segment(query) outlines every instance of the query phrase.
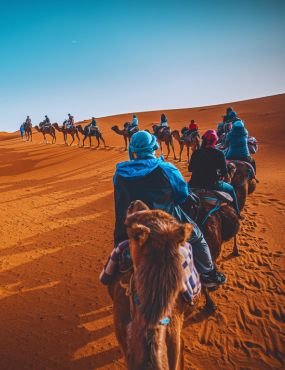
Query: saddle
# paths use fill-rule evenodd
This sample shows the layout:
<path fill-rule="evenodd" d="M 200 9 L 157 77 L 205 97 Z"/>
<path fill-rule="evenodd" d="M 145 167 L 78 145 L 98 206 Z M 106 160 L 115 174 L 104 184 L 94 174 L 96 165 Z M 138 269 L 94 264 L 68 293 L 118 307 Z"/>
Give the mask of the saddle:
<path fill-rule="evenodd" d="M 195 188 L 191 188 L 192 191 L 199 196 L 200 200 L 200 202 L 205 203 L 207 203 L 211 205 L 216 206 L 217 202 L 218 201 L 222 203 L 227 203 L 229 204 L 233 202 L 233 198 L 228 193 L 216 190 L 202 189 Z"/>
<path fill-rule="evenodd" d="M 212 207 L 210 210 L 201 221 L 201 226 L 203 226 L 206 222 L 210 216 L 211 216 L 215 213 L 220 210 L 220 208 L 228 204 L 234 203 L 233 202 L 233 198 L 227 193 L 221 191 L 205 189 L 191 188 L 192 191 L 199 196 L 201 204 L 207 204 L 211 206 Z"/>

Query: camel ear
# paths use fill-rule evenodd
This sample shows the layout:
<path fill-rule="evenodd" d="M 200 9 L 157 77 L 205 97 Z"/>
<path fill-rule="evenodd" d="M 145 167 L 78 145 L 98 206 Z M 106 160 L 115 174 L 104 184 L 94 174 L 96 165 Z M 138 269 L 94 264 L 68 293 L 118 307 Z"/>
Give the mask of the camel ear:
<path fill-rule="evenodd" d="M 187 223 L 185 224 L 181 224 L 174 230 L 174 234 L 173 235 L 175 238 L 178 244 L 183 244 L 188 240 L 190 239 L 193 229 L 193 227 L 191 224 Z"/>
<path fill-rule="evenodd" d="M 149 207 L 143 202 L 139 200 L 136 200 L 131 202 L 127 210 L 127 217 L 131 215 L 136 212 L 141 211 L 149 210 Z"/>
<path fill-rule="evenodd" d="M 141 246 L 145 243 L 149 236 L 151 231 L 147 226 L 140 224 L 134 223 L 131 227 L 127 229 L 127 231 L 129 239 L 134 239 L 139 246 Z"/>

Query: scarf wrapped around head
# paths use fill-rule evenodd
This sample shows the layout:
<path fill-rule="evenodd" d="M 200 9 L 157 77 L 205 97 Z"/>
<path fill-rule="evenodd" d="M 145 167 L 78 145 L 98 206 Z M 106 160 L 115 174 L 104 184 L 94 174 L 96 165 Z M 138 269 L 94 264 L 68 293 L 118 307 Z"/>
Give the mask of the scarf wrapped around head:
<path fill-rule="evenodd" d="M 205 132 L 205 133 L 202 137 L 203 143 L 203 147 L 209 148 L 210 147 L 215 148 L 216 144 L 217 144 L 218 138 L 217 134 L 215 130 L 209 130 Z"/>
<path fill-rule="evenodd" d="M 155 136 L 146 131 L 140 131 L 132 135 L 131 140 L 129 146 L 129 157 L 131 160 L 134 159 L 133 154 L 134 153 L 136 154 L 137 158 L 142 159 L 151 158 L 155 158 L 155 152 L 159 147 Z"/>

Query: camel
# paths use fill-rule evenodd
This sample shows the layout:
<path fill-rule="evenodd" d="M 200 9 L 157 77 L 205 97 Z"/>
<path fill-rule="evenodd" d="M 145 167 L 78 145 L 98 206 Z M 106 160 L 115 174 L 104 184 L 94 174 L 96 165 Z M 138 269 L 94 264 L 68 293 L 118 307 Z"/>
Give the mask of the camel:
<path fill-rule="evenodd" d="M 154 124 L 152 125 L 153 133 L 156 137 L 161 149 L 161 154 L 162 152 L 162 142 L 164 142 L 166 146 L 168 151 L 166 156 L 166 160 L 167 159 L 170 153 L 170 146 L 171 146 L 174 156 L 174 160 L 178 159 L 176 157 L 173 141 L 173 138 L 171 132 L 171 131 L 169 128 L 161 130 L 159 128 L 160 125 Z"/>
<path fill-rule="evenodd" d="M 192 226 L 188 224 L 180 224 L 171 215 L 159 210 L 149 210 L 145 204 L 136 200 L 127 215 L 126 222 L 128 237 L 130 241 L 130 252 L 133 263 L 133 270 L 125 273 L 118 273 L 109 290 L 113 303 L 115 332 L 124 354 L 128 370 L 154 369 L 159 370 L 175 370 L 184 369 L 183 352 L 183 340 L 181 336 L 181 332 L 183 325 L 184 315 L 192 312 L 195 306 L 187 304 L 182 297 L 183 287 L 183 274 L 179 246 L 188 239 L 192 231 Z"/>
<path fill-rule="evenodd" d="M 119 135 L 122 135 L 124 139 L 125 146 L 125 150 L 127 150 L 128 142 L 130 142 L 130 140 L 133 134 L 139 131 L 139 129 L 134 129 L 131 131 L 129 131 L 130 123 L 131 122 L 126 122 L 123 129 L 121 129 L 116 125 L 111 128 L 113 131 Z"/>
<path fill-rule="evenodd" d="M 198 215 L 196 222 L 200 228 L 209 247 L 213 261 L 216 262 L 222 251 L 222 244 L 234 238 L 233 255 L 238 256 L 239 254 L 236 235 L 238 234 L 240 227 L 240 221 L 237 213 L 232 205 L 217 198 L 214 204 L 209 203 L 209 197 L 213 199 L 214 197 L 208 191 L 197 189 L 191 189 L 199 196 L 200 200 Z M 203 292 L 206 298 L 206 302 L 205 309 L 210 312 L 216 310 L 217 306 L 210 296 L 208 289 L 204 287 Z M 187 204 L 182 207 L 187 214 L 191 213 L 188 205 Z M 216 211 L 211 214 L 209 213 L 216 205 L 217 207 Z"/>
<path fill-rule="evenodd" d="M 179 159 L 179 163 L 181 160 L 181 156 L 185 145 L 187 149 L 187 160 L 189 163 L 190 159 L 190 148 L 192 151 L 193 152 L 200 148 L 201 144 L 201 142 L 199 134 L 193 135 L 193 133 L 185 137 L 185 138 L 183 141 L 178 130 L 174 130 L 172 133 L 172 136 L 179 142 L 180 148 Z"/>
<path fill-rule="evenodd" d="M 26 141 L 31 141 L 32 143 L 32 124 L 30 123 L 25 123 L 24 125 L 25 133 Z"/>
<path fill-rule="evenodd" d="M 91 139 L 92 136 L 96 137 L 97 141 L 97 147 L 95 148 L 99 147 L 100 143 L 100 139 L 103 143 L 105 148 L 106 146 L 106 145 L 103 137 L 101 133 L 98 128 L 97 128 L 93 130 L 90 129 L 90 125 L 86 125 L 84 128 L 80 125 L 78 125 L 77 128 L 79 132 L 83 135 L 84 135 L 83 142 L 83 147 L 87 137 L 89 137 L 90 144 L 90 148 L 92 146 Z"/>
<path fill-rule="evenodd" d="M 36 124 L 35 128 L 37 131 L 43 134 L 44 140 L 45 143 L 48 144 L 46 137 L 46 134 L 49 134 L 52 138 L 52 144 L 56 142 L 56 138 L 55 129 L 53 126 L 50 125 L 50 126 L 41 125 L 41 123 L 38 127 Z"/>
<path fill-rule="evenodd" d="M 252 165 L 247 162 L 235 160 L 229 160 L 228 163 L 228 168 L 229 174 L 231 178 L 231 183 L 235 190 L 237 197 L 239 208 L 241 210 L 244 208 L 246 200 L 247 195 L 249 195 L 255 191 L 258 181 L 255 175 L 254 169 L 253 169 Z"/>
<path fill-rule="evenodd" d="M 58 124 L 59 123 L 53 123 L 52 126 L 58 131 L 63 133 L 64 139 L 65 144 L 68 145 L 67 140 L 67 134 L 70 134 L 72 138 L 72 143 L 71 141 L 70 146 L 73 144 L 75 137 L 76 136 L 78 140 L 78 145 L 80 145 L 80 140 L 77 127 L 74 127 L 66 128 L 64 125 L 60 127 Z"/>

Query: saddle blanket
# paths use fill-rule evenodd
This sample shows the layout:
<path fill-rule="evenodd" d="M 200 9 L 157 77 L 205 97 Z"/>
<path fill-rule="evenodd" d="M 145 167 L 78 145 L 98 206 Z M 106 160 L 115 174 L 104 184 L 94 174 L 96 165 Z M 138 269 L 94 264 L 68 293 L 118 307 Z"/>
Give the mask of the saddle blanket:
<path fill-rule="evenodd" d="M 200 280 L 199 275 L 195 267 L 193 259 L 192 247 L 189 243 L 185 243 L 179 250 L 181 256 L 181 260 L 183 271 L 183 281 L 184 291 L 183 296 L 186 301 L 190 303 L 194 301 L 199 294 L 201 290 L 201 284 Z M 129 241 L 125 240 L 119 244 L 112 252 L 109 257 L 100 275 L 99 280 L 105 285 L 110 285 L 115 277 L 116 273 L 125 271 L 132 267 L 132 262 L 130 257 L 129 248 Z"/>
<path fill-rule="evenodd" d="M 191 188 L 192 191 L 199 196 L 201 200 L 210 204 L 216 205 L 217 201 L 227 202 L 228 203 L 232 203 L 233 201 L 233 199 L 230 194 L 227 193 L 222 191 L 205 189 L 201 189 Z"/>

